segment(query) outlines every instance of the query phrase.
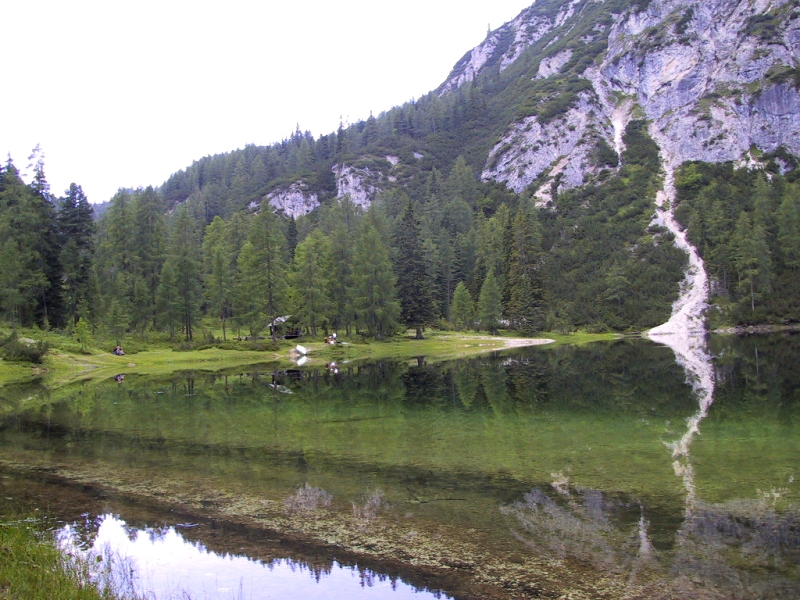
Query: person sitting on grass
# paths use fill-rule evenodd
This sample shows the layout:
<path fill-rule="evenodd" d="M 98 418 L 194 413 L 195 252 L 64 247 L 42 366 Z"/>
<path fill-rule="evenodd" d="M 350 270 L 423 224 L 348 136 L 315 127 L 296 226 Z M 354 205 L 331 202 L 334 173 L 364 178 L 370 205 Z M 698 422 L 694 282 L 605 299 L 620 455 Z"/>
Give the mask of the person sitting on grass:
<path fill-rule="evenodd" d="M 119 345 L 117 345 L 112 352 L 112 354 L 119 356 L 121 356 L 125 355 L 123 348 Z"/>

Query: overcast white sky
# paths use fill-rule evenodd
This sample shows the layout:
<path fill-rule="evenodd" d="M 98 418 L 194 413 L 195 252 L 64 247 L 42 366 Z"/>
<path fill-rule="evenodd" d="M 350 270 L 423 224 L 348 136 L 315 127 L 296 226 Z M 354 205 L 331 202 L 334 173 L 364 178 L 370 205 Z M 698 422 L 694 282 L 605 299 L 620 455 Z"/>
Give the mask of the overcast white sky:
<path fill-rule="evenodd" d="M 343 0 L 337 2 L 220 0 L 216 2 L 173 0 L 150 1 L 8 0 L 3 3 L 0 48 L 4 71 L 0 102 L 0 150 L 3 160 L 9 151 L 17 167 L 25 171 L 31 150 L 38 142 L 45 153 L 45 171 L 53 193 L 60 196 L 72 181 L 81 185 L 92 203 L 108 200 L 119 187 L 159 185 L 171 174 L 205 155 L 230 151 L 250 143 L 266 145 L 288 137 L 297 125 L 317 136 L 336 130 L 341 116 L 354 122 L 419 97 L 441 84 L 458 58 L 484 39 L 489 25 L 494 30 L 531 4 L 533 0 L 486 0 L 474 3 L 452 0 L 402 0 L 398 2 Z"/>

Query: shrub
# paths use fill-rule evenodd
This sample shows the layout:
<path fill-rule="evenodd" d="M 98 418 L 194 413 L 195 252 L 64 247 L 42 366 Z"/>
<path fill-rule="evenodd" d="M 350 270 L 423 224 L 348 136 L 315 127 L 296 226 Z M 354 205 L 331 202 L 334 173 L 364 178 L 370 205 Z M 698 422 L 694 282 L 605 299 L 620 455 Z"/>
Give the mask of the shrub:
<path fill-rule="evenodd" d="M 7 338 L 2 343 L 2 347 L 0 351 L 5 359 L 13 361 L 27 362 L 35 364 L 41 364 L 43 358 L 49 350 L 49 343 L 41 341 L 21 341 L 15 331 Z"/>

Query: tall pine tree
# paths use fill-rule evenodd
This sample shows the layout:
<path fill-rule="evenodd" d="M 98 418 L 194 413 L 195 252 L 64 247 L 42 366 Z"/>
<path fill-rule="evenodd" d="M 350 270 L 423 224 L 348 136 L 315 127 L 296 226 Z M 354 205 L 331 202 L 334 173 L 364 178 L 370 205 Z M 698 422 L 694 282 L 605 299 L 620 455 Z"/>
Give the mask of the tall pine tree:
<path fill-rule="evenodd" d="M 416 329 L 416 339 L 422 339 L 422 327 L 432 322 L 436 316 L 433 294 L 433 282 L 429 274 L 422 249 L 418 223 L 414 215 L 413 204 L 409 203 L 406 209 L 395 236 L 396 257 L 395 270 L 397 277 L 397 288 L 401 311 L 401 320 L 406 326 Z"/>
<path fill-rule="evenodd" d="M 529 333 L 542 329 L 544 302 L 540 271 L 542 262 L 541 237 L 537 220 L 525 202 L 520 202 L 516 216 L 512 225 L 512 235 L 509 264 L 509 284 L 510 290 L 507 314 L 513 328 Z"/>
<path fill-rule="evenodd" d="M 63 289 L 66 312 L 73 326 L 77 324 L 82 312 L 88 312 L 88 306 L 92 299 L 90 281 L 94 257 L 94 241 L 95 227 L 92 208 L 81 187 L 72 182 L 64 197 L 59 198 L 58 225 L 61 242 L 61 254 L 60 258 L 64 274 Z"/>

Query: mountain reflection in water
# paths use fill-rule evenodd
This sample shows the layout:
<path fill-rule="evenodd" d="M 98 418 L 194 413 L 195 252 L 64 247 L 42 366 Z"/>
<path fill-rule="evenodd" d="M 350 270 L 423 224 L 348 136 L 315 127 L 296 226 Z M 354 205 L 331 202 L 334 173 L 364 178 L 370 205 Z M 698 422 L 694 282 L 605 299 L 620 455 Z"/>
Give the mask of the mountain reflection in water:
<path fill-rule="evenodd" d="M 71 555 L 81 555 L 94 570 L 93 579 L 117 592 L 122 597 L 139 597 L 151 600 L 193 599 L 216 600 L 249 600 L 294 598 L 298 599 L 327 597 L 336 598 L 370 599 L 443 598 L 448 597 L 416 589 L 397 579 L 376 574 L 369 570 L 342 566 L 334 561 L 327 567 L 313 567 L 287 559 L 278 559 L 267 562 L 230 554 L 221 555 L 207 549 L 201 543 L 188 541 L 173 527 L 158 529 L 134 529 L 113 515 L 107 514 L 100 517 L 88 527 L 75 524 L 64 526 L 55 533 L 59 546 Z"/>

